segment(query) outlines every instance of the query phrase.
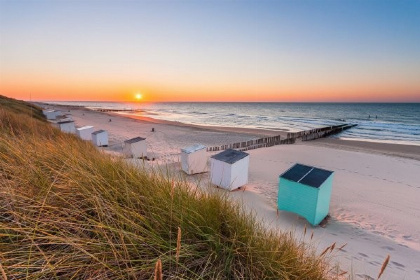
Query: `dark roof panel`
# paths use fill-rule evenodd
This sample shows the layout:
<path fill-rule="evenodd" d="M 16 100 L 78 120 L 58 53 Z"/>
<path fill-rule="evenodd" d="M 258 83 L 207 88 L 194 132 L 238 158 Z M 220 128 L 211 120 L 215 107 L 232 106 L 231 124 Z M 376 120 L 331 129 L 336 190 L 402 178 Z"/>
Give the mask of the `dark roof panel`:
<path fill-rule="evenodd" d="M 218 154 L 211 156 L 211 158 L 221 161 L 231 164 L 232 164 L 248 156 L 249 154 L 244 152 L 231 149 L 228 149 Z"/>
<path fill-rule="evenodd" d="M 317 188 L 319 188 L 328 178 L 333 172 L 327 170 L 315 168 L 312 171 L 300 180 L 300 183 Z"/>
<path fill-rule="evenodd" d="M 73 121 L 69 121 L 71 120 L 67 121 L 62 121 L 56 122 L 59 124 L 73 123 L 75 122 Z"/>
<path fill-rule="evenodd" d="M 206 149 L 206 146 L 200 144 L 196 144 L 185 148 L 182 148 L 181 151 L 188 154 L 193 153 L 200 150 Z"/>
<path fill-rule="evenodd" d="M 286 179 L 297 182 L 312 169 L 312 167 L 300 164 L 296 164 L 280 176 Z"/>
<path fill-rule="evenodd" d="M 103 132 L 107 132 L 104 130 L 99 130 L 95 131 L 91 134 L 95 134 L 95 135 Z"/>
<path fill-rule="evenodd" d="M 300 164 L 296 164 L 288 170 L 279 176 L 285 179 L 303 184 L 309 186 L 313 187 L 318 188 L 324 183 L 333 172 L 326 170 L 310 166 Z"/>
<path fill-rule="evenodd" d="M 124 143 L 128 143 L 129 144 L 138 142 L 143 140 L 147 140 L 144 138 L 140 137 L 137 137 L 124 141 Z"/>

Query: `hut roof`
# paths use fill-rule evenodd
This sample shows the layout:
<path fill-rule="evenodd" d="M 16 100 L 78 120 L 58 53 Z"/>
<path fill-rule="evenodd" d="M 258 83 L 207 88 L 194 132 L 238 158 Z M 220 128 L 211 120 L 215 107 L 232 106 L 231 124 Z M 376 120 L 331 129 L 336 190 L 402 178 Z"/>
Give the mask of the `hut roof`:
<path fill-rule="evenodd" d="M 93 128 L 93 126 L 84 126 L 76 129 L 80 130 L 83 130 Z"/>
<path fill-rule="evenodd" d="M 62 121 L 56 122 L 59 124 L 73 123 L 75 122 L 73 121 L 67 120 L 69 121 Z"/>
<path fill-rule="evenodd" d="M 185 148 L 182 148 L 181 151 L 188 154 L 204 149 L 206 149 L 206 146 L 200 144 L 196 144 Z"/>
<path fill-rule="evenodd" d="M 98 130 L 96 131 L 95 131 L 91 134 L 96 134 L 94 135 L 99 134 L 107 131 L 103 130 Z"/>
<path fill-rule="evenodd" d="M 249 154 L 244 152 L 231 149 L 228 149 L 218 154 L 211 156 L 211 158 L 231 164 L 232 164 L 248 156 Z"/>
<path fill-rule="evenodd" d="M 318 168 L 301 164 L 296 164 L 279 176 L 285 179 L 296 182 L 313 187 L 318 188 L 328 179 L 333 172 L 328 170 Z"/>
<path fill-rule="evenodd" d="M 141 141 L 146 140 L 146 138 L 138 137 L 133 138 L 128 140 L 125 140 L 124 143 L 131 144 L 131 143 L 135 143 Z"/>

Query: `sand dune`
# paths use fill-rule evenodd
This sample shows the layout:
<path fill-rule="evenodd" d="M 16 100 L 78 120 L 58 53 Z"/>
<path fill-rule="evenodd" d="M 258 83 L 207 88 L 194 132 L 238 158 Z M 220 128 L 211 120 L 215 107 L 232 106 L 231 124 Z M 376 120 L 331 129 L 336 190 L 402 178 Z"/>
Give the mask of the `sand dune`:
<path fill-rule="evenodd" d="M 304 226 L 314 232 L 313 243 L 318 252 L 322 252 L 325 248 L 335 242 L 339 245 L 348 244 L 332 258 L 332 262 L 339 262 L 342 268 L 352 273 L 355 279 L 376 279 L 383 261 L 387 255 L 391 255 L 390 263 L 381 279 L 420 279 L 420 182 L 420 161 L 415 159 L 420 156 L 420 147 L 410 147 L 393 145 L 390 154 L 386 145 L 373 146 L 360 144 L 345 145 L 341 142 L 327 140 L 278 146 L 250 151 L 250 181 L 245 190 L 230 193 L 232 198 L 242 203 L 246 209 L 253 211 L 257 217 L 269 227 L 276 230 L 294 231 L 297 237 L 309 239 L 309 234 L 303 237 Z M 265 131 L 247 130 L 236 131 L 231 129 L 217 128 L 210 129 L 158 121 L 149 119 L 135 120 L 113 114 L 100 113 L 78 108 L 70 109 L 77 126 L 92 125 L 97 129 L 109 130 L 110 136 L 110 146 L 104 150 L 117 153 L 121 151 L 122 142 L 129 138 L 138 136 L 147 137 L 148 157 L 157 159 L 151 164 L 171 167 L 176 173 L 179 168 L 179 158 L 180 148 L 197 143 L 208 145 L 218 145 L 247 140 L 274 133 Z M 291 213 L 281 212 L 276 215 L 276 200 L 278 184 L 278 176 L 296 162 L 312 165 L 335 171 L 330 211 L 331 219 L 326 227 L 312 227 L 303 219 Z M 199 183 L 204 186 L 208 184 L 208 173 L 187 177 L 190 181 Z M 150 131 L 155 127 L 155 132 Z"/>

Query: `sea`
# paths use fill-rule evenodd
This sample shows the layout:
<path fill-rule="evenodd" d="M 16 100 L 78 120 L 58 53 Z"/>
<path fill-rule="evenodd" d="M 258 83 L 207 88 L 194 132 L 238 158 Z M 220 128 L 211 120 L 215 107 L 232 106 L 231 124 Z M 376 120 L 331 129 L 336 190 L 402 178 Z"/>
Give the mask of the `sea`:
<path fill-rule="evenodd" d="M 127 114 L 139 115 L 162 120 L 175 121 L 190 124 L 213 126 L 252 128 L 294 132 L 326 126 L 347 123 L 357 124 L 357 126 L 332 137 L 349 140 L 353 140 L 412 145 L 420 146 L 420 103 L 263 103 L 231 102 L 225 103 L 189 102 L 153 103 L 93 102 L 80 102 L 70 101 L 68 102 L 45 102 L 52 104 L 79 106 L 95 110 L 120 110 Z"/>

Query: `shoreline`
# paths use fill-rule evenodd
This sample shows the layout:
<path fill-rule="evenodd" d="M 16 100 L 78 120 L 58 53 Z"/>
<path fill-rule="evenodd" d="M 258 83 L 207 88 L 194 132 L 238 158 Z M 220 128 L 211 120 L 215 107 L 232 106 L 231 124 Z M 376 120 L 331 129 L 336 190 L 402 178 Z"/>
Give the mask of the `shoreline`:
<path fill-rule="evenodd" d="M 115 112 L 106 112 L 107 114 L 112 115 L 116 115 L 123 116 L 127 118 L 139 120 L 146 122 L 150 122 L 160 124 L 167 124 L 182 127 L 190 127 L 198 129 L 218 131 L 239 133 L 243 133 L 255 135 L 268 136 L 275 136 L 280 135 L 285 137 L 287 135 L 287 131 L 283 130 L 273 130 L 253 128 L 228 127 L 222 126 L 198 125 L 194 124 L 190 124 L 174 121 L 165 120 L 157 119 L 150 117 L 134 115 L 127 114 Z M 90 109 L 84 108 L 88 110 Z"/>
<path fill-rule="evenodd" d="M 358 151 L 393 156 L 417 160 L 420 160 L 420 146 L 415 145 L 387 143 L 379 142 L 356 140 L 348 140 L 336 138 L 327 138 L 329 137 L 303 142 L 298 141 L 297 144 L 303 143 L 306 145 L 311 145 L 327 147 L 341 150 L 342 149 L 350 151 Z M 221 126 L 212 126 L 189 124 L 180 122 L 157 119 L 150 117 L 127 114 L 123 112 L 108 111 L 104 112 L 90 109 L 82 106 L 60 105 L 53 105 L 45 103 L 37 103 L 47 106 L 52 106 L 69 110 L 83 110 L 105 114 L 111 116 L 116 116 L 131 119 L 150 124 L 160 124 L 169 125 L 187 128 L 191 128 L 206 131 L 217 131 L 231 133 L 248 134 L 252 137 L 264 137 L 280 135 L 282 137 L 286 137 L 288 131 L 273 130 L 253 128 L 227 127 Z"/>

